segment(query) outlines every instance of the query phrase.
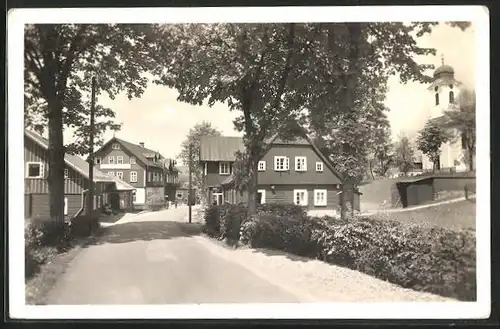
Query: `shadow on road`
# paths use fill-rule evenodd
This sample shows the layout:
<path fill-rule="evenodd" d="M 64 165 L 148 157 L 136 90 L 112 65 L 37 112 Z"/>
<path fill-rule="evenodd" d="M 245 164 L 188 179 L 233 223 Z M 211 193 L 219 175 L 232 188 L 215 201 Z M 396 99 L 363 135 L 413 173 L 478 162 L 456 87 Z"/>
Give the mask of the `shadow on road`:
<path fill-rule="evenodd" d="M 252 250 L 252 252 L 257 253 L 262 253 L 266 255 L 271 257 L 276 256 L 281 256 L 293 261 L 302 262 L 308 262 L 316 259 L 309 258 L 288 253 L 283 251 L 270 249 L 260 248 L 256 248 Z"/>
<path fill-rule="evenodd" d="M 160 239 L 169 239 L 181 237 L 187 237 L 197 235 L 201 233 L 202 226 L 199 224 L 193 224 L 173 222 L 163 221 L 145 221 L 141 222 L 132 222 L 120 224 L 102 228 L 100 233 L 88 245 L 93 245 L 107 243 L 124 243 L 136 241 L 148 241 Z"/>

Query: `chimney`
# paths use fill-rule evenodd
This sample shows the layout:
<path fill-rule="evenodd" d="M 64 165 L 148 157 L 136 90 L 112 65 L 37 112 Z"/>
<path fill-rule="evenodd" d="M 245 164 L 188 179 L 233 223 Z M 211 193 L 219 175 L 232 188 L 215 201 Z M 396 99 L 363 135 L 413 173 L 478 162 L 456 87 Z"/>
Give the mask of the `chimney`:
<path fill-rule="evenodd" d="M 140 142 L 139 144 L 143 149 L 145 147 L 145 143 L 144 142 Z"/>

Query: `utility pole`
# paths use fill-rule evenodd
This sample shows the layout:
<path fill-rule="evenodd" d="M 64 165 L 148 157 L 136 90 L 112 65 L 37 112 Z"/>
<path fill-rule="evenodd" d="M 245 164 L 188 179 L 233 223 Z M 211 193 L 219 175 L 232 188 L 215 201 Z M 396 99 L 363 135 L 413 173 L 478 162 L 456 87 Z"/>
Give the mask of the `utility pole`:
<path fill-rule="evenodd" d="M 188 200 L 188 209 L 189 215 L 188 213 L 189 223 L 193 222 L 192 221 L 192 173 L 192 143 L 190 143 L 189 146 L 189 162 L 188 166 L 189 170 L 189 180 L 188 185 L 189 183 Z"/>
<path fill-rule="evenodd" d="M 94 139 L 95 115 L 95 107 L 96 77 L 92 76 L 91 95 L 90 122 L 89 145 L 89 185 L 88 194 L 87 205 L 89 220 L 89 229 L 91 233 L 94 222 L 94 177 L 93 173 L 94 165 L 94 157 L 93 153 Z"/>

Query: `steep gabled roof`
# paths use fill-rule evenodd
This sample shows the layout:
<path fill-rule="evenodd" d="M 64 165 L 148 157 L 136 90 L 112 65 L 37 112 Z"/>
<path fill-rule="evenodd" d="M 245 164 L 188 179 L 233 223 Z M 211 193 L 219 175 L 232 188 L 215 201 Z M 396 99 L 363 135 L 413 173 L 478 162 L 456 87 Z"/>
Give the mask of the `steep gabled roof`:
<path fill-rule="evenodd" d="M 118 142 L 142 163 L 148 166 L 163 167 L 162 163 L 156 163 L 147 158 L 150 156 L 153 157 L 156 154 L 160 156 L 160 158 L 164 158 L 159 152 L 149 149 L 140 145 L 134 144 L 119 138 L 114 137 L 105 143 L 96 151 L 93 153 L 95 154 L 99 152 L 111 143 L 114 142 Z"/>
<path fill-rule="evenodd" d="M 230 137 L 218 136 L 216 137 L 202 137 L 200 140 L 200 161 L 235 161 L 235 152 L 245 150 L 242 137 Z M 291 138 L 283 138 L 279 132 L 275 134 L 266 141 L 266 143 L 277 145 L 310 145 L 324 163 L 341 182 L 344 181 L 342 177 L 335 169 L 332 163 L 321 151 L 313 141 L 304 128 L 300 124 L 296 123 L 296 127 L 299 134 Z M 229 184 L 232 180 L 232 174 L 222 183 Z"/>
<path fill-rule="evenodd" d="M 200 161 L 235 161 L 236 151 L 244 151 L 245 149 L 242 137 L 214 136 L 205 136 L 200 138 Z"/>
<path fill-rule="evenodd" d="M 82 158 L 76 155 L 65 154 L 65 163 L 73 169 L 83 176 L 88 179 L 89 177 L 89 164 Z M 49 142 L 47 139 L 36 133 L 32 131 L 25 129 L 24 133 L 25 137 L 26 137 L 33 141 L 42 148 L 48 151 Z M 93 175 L 94 173 L 94 181 L 99 182 L 115 182 L 112 177 L 94 168 Z"/>

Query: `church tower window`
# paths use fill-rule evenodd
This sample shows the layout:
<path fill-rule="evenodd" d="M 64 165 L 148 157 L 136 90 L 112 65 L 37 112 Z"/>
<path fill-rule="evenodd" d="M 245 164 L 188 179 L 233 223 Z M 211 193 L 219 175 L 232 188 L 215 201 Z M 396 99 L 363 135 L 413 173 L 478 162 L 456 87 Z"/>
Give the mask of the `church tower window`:
<path fill-rule="evenodd" d="M 449 86 L 450 89 L 449 94 L 449 103 L 452 104 L 453 104 L 455 100 L 454 97 L 454 93 L 452 89 L 453 89 L 453 85 L 451 83 Z"/>
<path fill-rule="evenodd" d="M 434 89 L 435 91 L 435 104 L 436 106 L 439 105 L 439 96 L 438 89 L 437 85 Z"/>

